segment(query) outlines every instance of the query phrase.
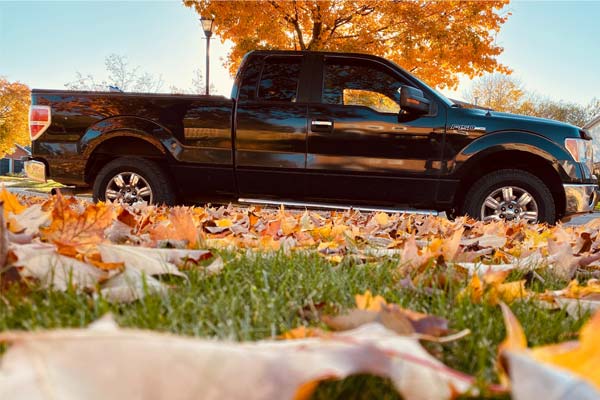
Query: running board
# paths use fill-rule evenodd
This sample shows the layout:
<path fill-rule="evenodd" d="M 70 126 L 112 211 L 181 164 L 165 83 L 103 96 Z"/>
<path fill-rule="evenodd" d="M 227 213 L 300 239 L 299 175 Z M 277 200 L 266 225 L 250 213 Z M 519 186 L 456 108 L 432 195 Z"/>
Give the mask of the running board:
<path fill-rule="evenodd" d="M 376 212 L 397 213 L 423 215 L 439 215 L 439 211 L 431 210 L 403 209 L 399 208 L 366 207 L 358 206 L 336 205 L 324 203 L 301 202 L 283 201 L 261 199 L 239 198 L 237 202 L 245 204 L 256 204 L 274 206 L 281 206 L 281 205 L 294 208 L 306 208 L 332 210 L 357 210 L 367 212 Z"/>

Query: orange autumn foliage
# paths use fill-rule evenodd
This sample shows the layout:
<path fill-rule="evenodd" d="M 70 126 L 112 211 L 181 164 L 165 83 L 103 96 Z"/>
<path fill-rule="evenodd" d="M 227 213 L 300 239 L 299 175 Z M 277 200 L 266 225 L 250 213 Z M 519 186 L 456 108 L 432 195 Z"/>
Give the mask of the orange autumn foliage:
<path fill-rule="evenodd" d="M 374 54 L 386 57 L 412 72 L 432 86 L 455 88 L 458 84 L 458 74 L 464 74 L 471 78 L 489 72 L 510 73 L 509 69 L 496 60 L 503 50 L 495 41 L 495 36 L 507 19 L 509 13 L 503 10 L 509 0 L 491 1 L 427 1 L 423 0 L 397 1 L 380 0 L 360 1 L 331 0 L 323 1 L 284 1 L 262 0 L 249 2 L 235 1 L 183 0 L 184 5 L 195 9 L 202 16 L 215 15 L 214 30 L 221 40 L 234 42 L 228 61 L 232 73 L 236 70 L 244 54 L 255 49 L 278 49 L 357 52 Z"/>

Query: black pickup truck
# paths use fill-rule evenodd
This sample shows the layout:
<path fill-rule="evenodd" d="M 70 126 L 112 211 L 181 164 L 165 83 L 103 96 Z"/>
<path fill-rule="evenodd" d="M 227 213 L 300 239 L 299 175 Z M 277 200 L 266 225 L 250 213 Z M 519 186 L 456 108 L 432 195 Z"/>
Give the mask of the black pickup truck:
<path fill-rule="evenodd" d="M 554 222 L 561 217 L 592 210 L 597 203 L 597 182 L 592 173 L 591 137 L 578 127 L 553 121 L 472 108 L 451 101 L 390 61 L 366 54 L 272 51 L 255 51 L 246 55 L 236 77 L 231 97 L 38 90 L 32 92 L 30 124 L 33 152 L 25 170 L 36 179 L 50 178 L 74 187 L 93 189 L 94 200 L 175 204 L 196 201 L 253 203 L 340 208 L 379 209 L 425 213 L 467 214 L 480 219 Z"/>

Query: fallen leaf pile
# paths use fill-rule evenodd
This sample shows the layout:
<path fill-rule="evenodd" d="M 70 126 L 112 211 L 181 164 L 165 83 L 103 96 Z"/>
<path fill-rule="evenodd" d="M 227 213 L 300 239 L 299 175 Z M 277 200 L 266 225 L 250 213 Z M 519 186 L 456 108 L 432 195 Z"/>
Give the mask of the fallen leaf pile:
<path fill-rule="evenodd" d="M 452 221 L 436 217 L 350 211 L 338 212 L 303 211 L 253 207 L 165 207 L 147 206 L 135 207 L 102 203 L 94 204 L 57 195 L 47 199 L 25 198 L 19 199 L 3 188 L 0 198 L 4 203 L 0 264 L 17 269 L 22 277 L 36 279 L 44 285 L 63 290 L 69 285 L 89 290 L 99 286 L 101 292 L 116 301 L 129 301 L 140 296 L 142 276 L 152 290 L 160 292 L 167 289 L 153 277 L 165 274 L 182 276 L 181 268 L 201 268 L 201 261 L 214 257 L 209 249 L 227 249 L 235 251 L 314 251 L 335 263 L 348 259 L 366 263 L 382 257 L 398 257 L 398 272 L 418 283 L 419 276 L 436 269 L 452 268 L 473 278 L 463 294 L 475 301 L 506 302 L 529 296 L 523 282 L 503 282 L 510 272 L 516 270 L 525 272 L 541 269 L 561 279 L 572 279 L 577 272 L 600 278 L 600 219 L 578 227 L 534 225 L 524 223 L 480 222 L 462 217 Z M 559 307 L 565 299 L 590 300 L 595 307 L 597 299 L 585 291 L 566 290 L 548 293 L 540 298 Z M 217 258 L 214 265 L 205 268 L 207 272 L 217 273 L 224 264 Z M 134 289 L 129 295 L 118 295 L 126 283 Z"/>
<path fill-rule="evenodd" d="M 167 288 L 156 276 L 169 275 L 187 278 L 181 270 L 187 268 L 199 268 L 210 274 L 218 273 L 223 268 L 223 261 L 209 251 L 191 248 L 191 243 L 185 241 L 177 248 L 170 248 L 171 241 L 164 243 L 148 234 L 133 235 L 137 224 L 146 217 L 139 213 L 136 217 L 121 206 L 103 203 L 93 204 L 79 201 L 74 198 L 65 198 L 59 194 L 50 199 L 25 206 L 14 195 L 3 189 L 0 193 L 0 244 L 0 271 L 16 270 L 21 279 L 37 281 L 43 287 L 64 291 L 70 287 L 95 293 L 112 302 L 128 302 L 136 300 L 148 293 L 165 293 Z M 207 259 L 212 259 L 208 266 L 201 262 Z M 9 275 L 0 273 L 0 279 L 9 279 L 2 275 Z M 152 228 L 160 225 L 157 221 Z"/>
<path fill-rule="evenodd" d="M 593 331 L 599 329 L 600 312 L 584 327 L 578 342 L 527 349 L 524 333 L 505 303 L 528 299 L 548 308 L 564 308 L 574 316 L 600 307 L 600 219 L 578 226 L 493 222 L 480 222 L 464 217 L 451 220 L 437 217 L 349 211 L 335 212 L 230 206 L 216 207 L 165 207 L 87 202 L 58 195 L 46 198 L 17 197 L 3 189 L 0 194 L 0 287 L 18 280 L 52 290 L 76 289 L 115 302 L 131 302 L 150 294 L 166 294 L 170 289 L 161 276 L 168 275 L 186 284 L 188 270 L 195 269 L 209 276 L 220 272 L 227 266 L 218 254 L 222 250 L 261 256 L 268 252 L 313 252 L 336 264 L 360 265 L 390 259 L 399 285 L 408 290 L 441 291 L 446 280 L 458 280 L 463 285 L 457 299 L 503 306 L 508 334 L 499 354 L 500 365 L 509 373 L 515 398 L 537 395 L 520 376 L 528 371 L 540 382 L 553 380 L 557 391 L 573 385 L 581 396 L 596 395 L 600 385 L 597 366 L 598 353 Z M 86 330 L 64 330 L 34 333 L 0 332 L 0 341 L 11 343 L 0 368 L 0 398 L 23 399 L 69 398 L 132 398 L 146 392 L 145 398 L 236 398 L 253 399 L 308 398 L 319 382 L 363 372 L 388 377 L 402 396 L 409 399 L 445 399 L 461 394 L 475 394 L 475 379 L 446 366 L 420 346 L 422 340 L 438 343 L 459 340 L 470 332 L 457 332 L 442 318 L 405 309 L 367 291 L 356 296 L 356 307 L 343 313 L 314 313 L 315 326 L 302 326 L 282 334 L 279 339 L 244 344 L 192 339 L 135 330 L 120 330 L 113 322 L 100 322 Z M 571 282 L 561 290 L 533 291 L 530 281 L 556 279 Z M 169 379 L 147 379 L 158 370 Z M 105 359 L 117 360 L 106 369 Z M 503 391 L 507 388 L 489 386 L 489 390 Z M 227 384 L 235 375 L 236 385 Z"/>

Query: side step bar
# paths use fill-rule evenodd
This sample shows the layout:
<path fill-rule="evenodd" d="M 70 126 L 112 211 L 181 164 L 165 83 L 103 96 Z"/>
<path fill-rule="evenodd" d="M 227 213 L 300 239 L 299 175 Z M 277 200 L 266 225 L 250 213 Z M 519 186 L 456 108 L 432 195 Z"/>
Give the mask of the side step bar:
<path fill-rule="evenodd" d="M 439 215 L 439 211 L 431 210 L 403 209 L 397 208 L 366 207 L 358 206 L 338 205 L 323 203 L 302 202 L 284 201 L 261 199 L 239 198 L 237 202 L 244 204 L 256 204 L 272 206 L 276 206 L 278 207 L 282 205 L 292 208 L 304 208 L 330 210 L 348 210 L 352 209 L 367 212 L 375 212 L 398 213 L 424 215 Z"/>

